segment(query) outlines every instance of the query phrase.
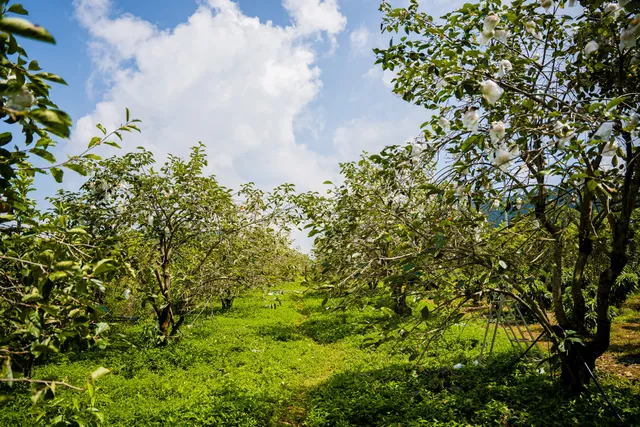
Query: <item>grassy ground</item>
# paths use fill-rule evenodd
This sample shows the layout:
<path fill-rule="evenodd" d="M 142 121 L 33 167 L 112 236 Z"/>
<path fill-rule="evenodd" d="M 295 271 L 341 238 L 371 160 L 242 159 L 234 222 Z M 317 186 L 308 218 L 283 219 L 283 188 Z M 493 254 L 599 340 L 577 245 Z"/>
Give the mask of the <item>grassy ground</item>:
<path fill-rule="evenodd" d="M 611 345 L 608 352 L 599 360 L 598 367 L 603 370 L 610 372 L 629 379 L 635 383 L 640 383 L 640 295 L 636 295 L 628 300 L 623 306 L 619 315 L 615 320 L 611 340 Z"/>
<path fill-rule="evenodd" d="M 338 312 L 324 310 L 320 305 L 324 296 L 303 292 L 294 284 L 283 287 L 282 304 L 275 309 L 266 308 L 262 295 L 257 293 L 238 300 L 232 311 L 201 318 L 192 326 L 184 328 L 185 336 L 179 341 L 163 348 L 146 345 L 144 324 L 128 327 L 124 331 L 137 348 L 112 346 L 105 351 L 61 356 L 37 369 L 36 377 L 55 375 L 81 385 L 90 372 L 102 365 L 113 371 L 99 380 L 98 404 L 108 426 L 353 426 L 528 425 L 533 426 L 616 425 L 602 398 L 596 391 L 579 397 L 568 396 L 550 377 L 527 365 L 519 365 L 513 370 L 505 369 L 513 359 L 508 342 L 500 335 L 497 345 L 497 357 L 489 364 L 475 366 L 472 362 L 478 357 L 483 330 L 482 323 L 471 323 L 455 328 L 436 354 L 417 365 L 409 362 L 398 346 L 388 343 L 376 349 L 361 348 L 365 339 L 376 334 L 370 323 L 383 314 L 373 309 Z M 611 399 L 623 414 L 628 425 L 640 425 L 640 387 L 622 376 L 602 371 L 602 382 Z M 32 426 L 39 410 L 25 396 L 0 409 L 0 426 Z M 78 397 L 78 393 L 62 390 L 58 394 L 68 402 Z M 465 363 L 464 369 L 452 369 L 455 363 Z"/>

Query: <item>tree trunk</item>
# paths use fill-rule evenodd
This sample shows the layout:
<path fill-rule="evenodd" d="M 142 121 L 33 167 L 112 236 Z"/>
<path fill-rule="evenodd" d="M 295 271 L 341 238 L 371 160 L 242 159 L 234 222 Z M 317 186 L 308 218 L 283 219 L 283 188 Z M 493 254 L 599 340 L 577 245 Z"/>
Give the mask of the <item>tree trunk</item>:
<path fill-rule="evenodd" d="M 231 291 L 226 290 L 224 293 L 220 298 L 221 298 L 222 306 L 223 310 L 230 310 L 232 307 L 234 298 L 232 295 Z"/>
<path fill-rule="evenodd" d="M 170 337 L 174 337 L 177 333 L 180 327 L 183 323 L 185 319 L 185 316 L 181 314 L 177 322 L 173 325 L 170 335 Z"/>
<path fill-rule="evenodd" d="M 580 207 L 580 222 L 578 230 L 578 243 L 579 251 L 573 274 L 571 290 L 573 302 L 573 316 L 572 321 L 578 334 L 583 336 L 587 335 L 587 331 L 585 323 L 585 319 L 587 311 L 585 301 L 583 294 L 583 275 L 589 258 L 593 250 L 593 243 L 591 239 L 591 231 L 593 224 L 591 219 L 593 211 L 593 193 L 587 192 L 583 197 L 582 203 Z"/>
<path fill-rule="evenodd" d="M 162 296 L 166 305 L 158 314 L 158 325 L 160 333 L 164 338 L 169 337 L 169 326 L 174 322 L 172 310 L 172 304 L 170 291 L 171 287 L 171 277 L 169 269 L 170 261 L 170 250 L 166 250 L 165 254 L 163 255 L 160 267 L 162 269 L 155 268 L 154 271 Z"/>
<path fill-rule="evenodd" d="M 639 150 L 633 150 L 630 134 L 625 135 L 627 154 L 627 158 L 632 159 L 627 168 L 622 194 L 622 201 L 619 216 L 610 213 L 608 217 L 612 235 L 610 259 L 608 268 L 601 273 L 598 280 L 596 312 L 597 316 L 597 328 L 595 338 L 584 347 L 570 348 L 568 353 L 561 356 L 563 360 L 562 380 L 576 390 L 580 392 L 589 381 L 589 373 L 586 366 L 593 372 L 596 360 L 609 348 L 611 333 L 611 320 L 609 316 L 611 290 L 626 265 L 628 261 L 627 251 L 629 244 L 631 215 L 636 206 L 637 199 L 640 188 L 640 163 L 638 159 Z M 581 248 L 581 252 L 588 252 L 589 248 Z M 603 205 L 608 207 L 607 200 L 603 200 Z"/>
<path fill-rule="evenodd" d="M 168 336 L 169 325 L 170 325 L 172 319 L 171 310 L 171 304 L 169 301 L 161 312 L 158 321 L 159 328 L 161 335 L 165 337 Z"/>
<path fill-rule="evenodd" d="M 562 268 L 563 264 L 562 253 L 564 249 L 562 234 L 558 231 L 554 236 L 554 261 L 552 275 L 552 297 L 554 312 L 559 325 L 566 330 L 571 328 L 565 312 L 563 304 L 562 275 Z"/>
<path fill-rule="evenodd" d="M 410 314 L 412 310 L 408 306 L 406 300 L 406 294 L 403 290 L 403 286 L 400 284 L 393 284 L 392 287 L 392 297 L 394 301 L 393 309 L 395 313 L 402 316 Z"/>
<path fill-rule="evenodd" d="M 580 393 L 585 390 L 591 379 L 591 375 L 589 371 L 593 372 L 595 368 L 595 362 L 597 357 L 590 356 L 584 347 L 580 348 L 575 345 L 570 348 L 568 352 L 560 354 L 562 364 L 561 367 L 561 381 L 566 385 L 570 386 L 575 393 Z"/>

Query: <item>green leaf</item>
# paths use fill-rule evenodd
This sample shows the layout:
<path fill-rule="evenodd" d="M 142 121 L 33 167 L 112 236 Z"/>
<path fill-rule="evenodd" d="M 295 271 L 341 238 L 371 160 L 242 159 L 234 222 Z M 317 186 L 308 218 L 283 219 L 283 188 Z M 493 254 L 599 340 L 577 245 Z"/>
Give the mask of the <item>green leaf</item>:
<path fill-rule="evenodd" d="M 86 169 L 82 165 L 75 163 L 69 163 L 64 165 L 67 168 L 74 171 L 83 176 L 87 176 L 87 172 Z"/>
<path fill-rule="evenodd" d="M 98 161 L 102 160 L 102 157 L 98 155 L 90 153 L 83 156 L 83 158 L 85 158 Z"/>
<path fill-rule="evenodd" d="M 40 148 L 33 148 L 28 151 L 46 160 L 51 163 L 55 163 L 56 160 L 54 155 L 48 151 Z"/>
<path fill-rule="evenodd" d="M 31 61 L 28 67 L 28 70 L 33 71 L 40 71 L 41 69 L 37 60 L 32 60 L 34 61 Z"/>
<path fill-rule="evenodd" d="M 91 381 L 94 381 L 111 372 L 109 369 L 102 367 L 100 367 L 94 371 L 91 375 Z"/>
<path fill-rule="evenodd" d="M 98 262 L 95 267 L 93 273 L 94 276 L 98 276 L 111 270 L 115 268 L 113 264 L 113 259 L 103 259 Z"/>
<path fill-rule="evenodd" d="M 70 260 L 65 260 L 67 261 L 61 261 L 56 263 L 55 266 L 56 269 L 69 269 L 75 265 L 75 262 Z M 71 232 L 71 231 L 72 230 L 68 231 Z"/>
<path fill-rule="evenodd" d="M 7 10 L 9 12 L 21 15 L 28 15 L 28 11 L 20 4 L 19 3 L 15 3 L 10 6 Z"/>
<path fill-rule="evenodd" d="M 34 404 L 37 404 L 40 399 L 42 396 L 45 390 L 44 389 L 40 389 L 33 393 L 31 397 L 31 398 Z"/>
<path fill-rule="evenodd" d="M 587 181 L 587 187 L 592 193 L 596 189 L 598 185 L 596 181 L 592 179 Z"/>
<path fill-rule="evenodd" d="M 91 148 L 97 145 L 99 145 L 102 140 L 101 138 L 97 137 L 93 137 L 90 141 L 89 145 L 88 143 L 88 148 Z"/>
<path fill-rule="evenodd" d="M 0 133 L 0 146 L 3 146 L 7 144 L 12 141 L 12 136 L 11 132 L 2 132 L 4 133 Z"/>
<path fill-rule="evenodd" d="M 62 183 L 63 179 L 64 171 L 59 168 L 56 167 L 51 169 L 51 172 L 54 178 L 58 183 Z"/>
<path fill-rule="evenodd" d="M 611 110 L 612 109 L 621 103 L 624 102 L 625 99 L 631 95 L 623 95 L 610 100 L 606 107 L 607 110 Z"/>
<path fill-rule="evenodd" d="M 18 45 L 17 41 L 13 35 L 10 35 L 9 40 L 7 51 L 7 53 L 11 55 L 16 53 L 18 49 Z"/>
<path fill-rule="evenodd" d="M 591 113 L 592 113 L 598 109 L 601 108 L 602 104 L 599 102 L 595 102 L 591 104 L 590 105 L 588 108 L 588 112 Z"/>
<path fill-rule="evenodd" d="M 70 135 L 70 128 L 72 124 L 72 121 L 68 114 L 60 110 L 39 108 L 32 110 L 29 114 L 30 117 L 44 125 L 46 129 L 58 136 L 66 138 Z"/>
<path fill-rule="evenodd" d="M 57 353 L 58 349 L 51 345 L 39 344 L 35 344 L 31 347 L 31 351 L 45 354 L 46 353 Z"/>
<path fill-rule="evenodd" d="M 96 336 L 109 329 L 109 325 L 107 323 L 101 322 L 96 324 L 96 329 L 94 335 Z"/>
<path fill-rule="evenodd" d="M 48 277 L 52 282 L 57 280 L 64 279 L 68 277 L 68 275 L 66 272 L 62 271 L 55 271 L 57 272 L 52 272 Z"/>
<path fill-rule="evenodd" d="M 68 230 L 68 233 L 73 234 L 79 234 L 86 235 L 88 234 L 87 231 L 82 228 L 78 227 Z"/>
<path fill-rule="evenodd" d="M 126 122 L 129 122 L 130 120 L 130 112 L 128 108 L 126 108 Z"/>
<path fill-rule="evenodd" d="M 505 261 L 501 260 L 499 262 L 500 267 L 504 268 L 502 269 L 507 269 L 507 265 Z"/>
<path fill-rule="evenodd" d="M 57 83 L 65 85 L 67 85 L 66 81 L 59 76 L 55 74 L 47 72 L 43 72 L 35 75 L 37 77 L 39 77 L 45 80 L 51 81 Z"/>
<path fill-rule="evenodd" d="M 29 302 L 37 301 L 42 300 L 42 297 L 39 292 L 37 288 L 33 288 L 31 292 L 22 297 L 22 302 L 28 303 Z"/>
<path fill-rule="evenodd" d="M 55 41 L 51 34 L 44 28 L 21 18 L 7 17 L 0 19 L 0 30 L 12 34 L 14 34 L 28 38 L 50 43 L 55 44 Z"/>

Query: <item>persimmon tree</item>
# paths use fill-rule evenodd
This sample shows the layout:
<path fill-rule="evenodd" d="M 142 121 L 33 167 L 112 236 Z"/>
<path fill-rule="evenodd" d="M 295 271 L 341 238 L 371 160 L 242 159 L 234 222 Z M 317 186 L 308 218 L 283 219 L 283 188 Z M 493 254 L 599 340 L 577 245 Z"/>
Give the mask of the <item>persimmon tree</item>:
<path fill-rule="evenodd" d="M 627 264 L 632 228 L 632 215 L 637 206 L 640 183 L 638 124 L 640 53 L 636 44 L 640 26 L 637 2 L 567 1 L 535 1 L 515 0 L 506 5 L 497 0 L 469 3 L 437 20 L 421 10 L 417 1 L 412 0 L 407 8 L 394 8 L 385 0 L 379 9 L 385 14 L 382 25 L 383 32 L 404 33 L 387 48 L 376 50 L 378 64 L 396 74 L 393 91 L 405 100 L 429 109 L 433 115 L 423 126 L 427 152 L 440 157 L 438 182 L 447 182 L 456 189 L 452 201 L 472 214 L 486 205 L 508 213 L 511 225 L 492 235 L 493 253 L 466 245 L 464 259 L 455 249 L 455 227 L 438 227 L 441 238 L 439 253 L 450 253 L 437 261 L 442 265 L 469 262 L 486 267 L 490 277 L 499 277 L 501 289 L 522 301 L 559 346 L 564 380 L 580 390 L 589 379 L 589 370 L 609 346 L 611 331 L 611 292 Z M 554 318 L 549 318 L 544 309 L 526 290 L 537 264 L 546 259 L 549 276 Z M 586 325 L 585 289 L 588 281 L 597 283 L 595 332 L 590 333 Z M 562 270 L 571 269 L 571 278 L 567 290 L 562 286 Z M 505 236 L 520 236 L 521 246 L 508 245 Z M 563 302 L 565 294 L 571 295 L 569 309 Z"/>

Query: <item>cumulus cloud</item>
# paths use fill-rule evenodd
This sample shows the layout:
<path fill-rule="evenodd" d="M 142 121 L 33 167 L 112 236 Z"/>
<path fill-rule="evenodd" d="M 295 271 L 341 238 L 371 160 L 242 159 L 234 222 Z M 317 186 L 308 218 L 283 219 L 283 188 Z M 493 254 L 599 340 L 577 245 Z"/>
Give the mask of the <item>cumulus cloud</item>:
<path fill-rule="evenodd" d="M 321 73 L 316 63 L 317 54 L 308 37 L 323 34 L 333 37 L 345 28 L 346 22 L 335 0 L 285 0 L 284 5 L 292 17 L 294 25 L 282 27 L 243 14 L 236 3 L 229 0 L 211 0 L 200 5 L 187 21 L 164 32 L 141 18 L 128 14 L 113 17 L 110 0 L 75 0 L 77 19 L 90 33 L 90 49 L 98 77 L 106 89 L 94 110 L 77 121 L 72 141 L 84 144 L 95 134 L 95 124 L 100 123 L 112 129 L 123 121 L 125 106 L 142 122 L 142 135 L 127 134 L 126 147 L 145 146 L 161 157 L 169 153 L 186 156 L 189 148 L 201 140 L 206 144 L 211 167 L 224 184 L 235 186 L 240 182 L 253 181 L 266 188 L 284 182 L 294 182 L 302 189 L 317 188 L 336 171 L 335 159 L 319 155 L 295 140 L 296 121 L 305 115 L 310 104 L 322 89 Z"/>
<path fill-rule="evenodd" d="M 341 13 L 336 0 L 284 0 L 283 4 L 290 14 L 296 25 L 296 29 L 302 34 L 308 35 L 325 31 L 329 36 L 334 36 L 343 30 L 347 23 L 347 19 Z"/>

